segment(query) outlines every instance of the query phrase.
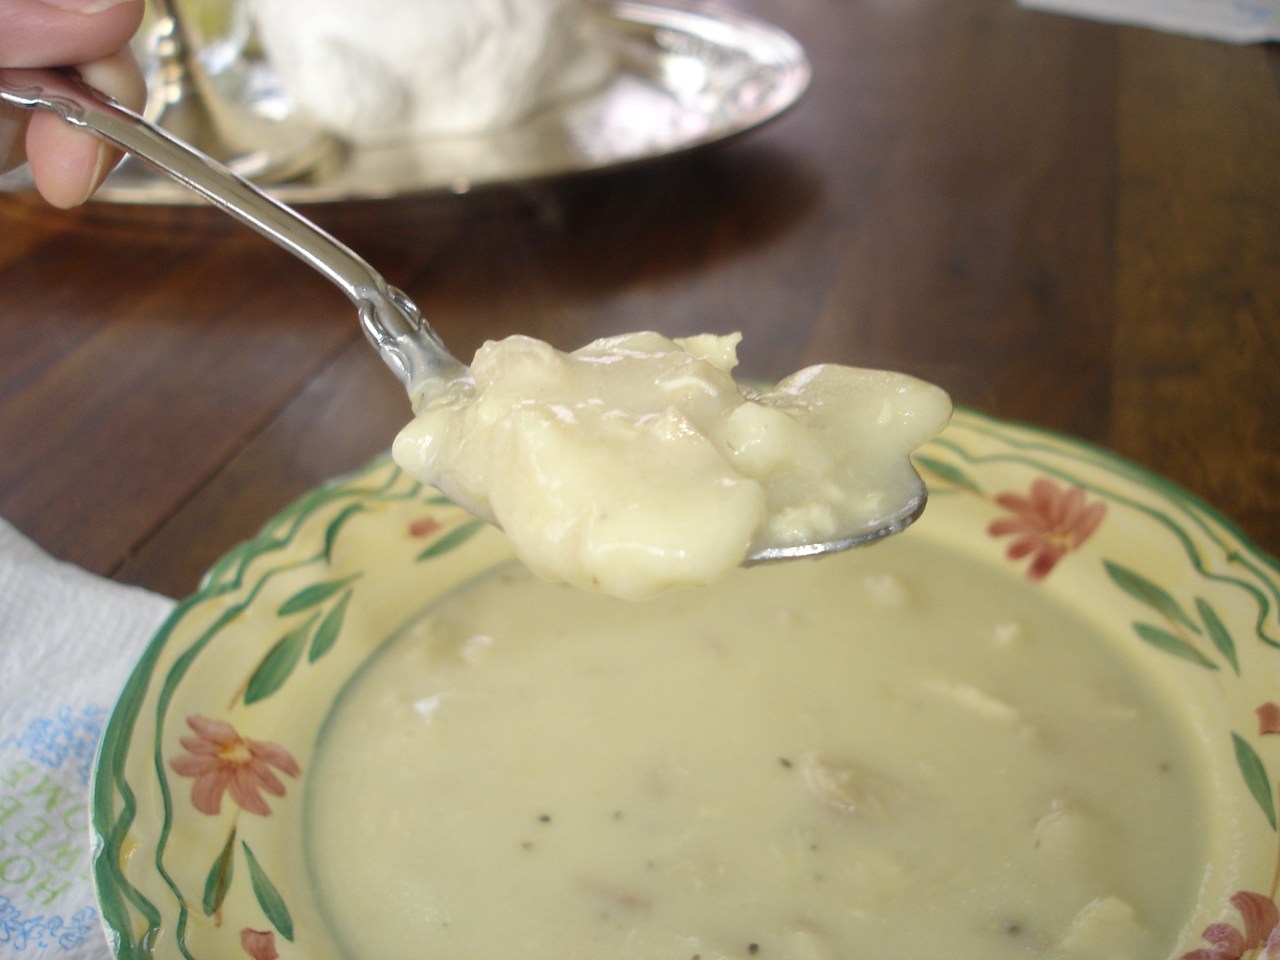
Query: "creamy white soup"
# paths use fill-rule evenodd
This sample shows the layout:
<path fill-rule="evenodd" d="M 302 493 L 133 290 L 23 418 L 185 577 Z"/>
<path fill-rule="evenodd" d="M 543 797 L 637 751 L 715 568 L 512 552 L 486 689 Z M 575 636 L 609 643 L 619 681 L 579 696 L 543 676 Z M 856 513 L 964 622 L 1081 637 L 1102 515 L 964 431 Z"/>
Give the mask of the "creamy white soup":
<path fill-rule="evenodd" d="M 1200 881 L 1199 779 L 1179 720 L 1089 625 L 1002 571 L 975 565 L 910 531 L 871 548 L 812 561 L 736 571 L 713 586 L 633 604 L 543 581 L 514 564 L 475 582 L 430 608 L 353 679 L 324 727 L 308 786 L 308 855 L 325 916 L 350 960 L 959 960 L 1165 960 Z"/>
<path fill-rule="evenodd" d="M 409 473 L 442 490 L 469 511 L 502 527 L 525 564 L 542 576 L 636 600 L 668 589 L 710 583 L 761 550 L 855 537 L 890 523 L 909 522 L 923 503 L 923 489 L 909 463 L 909 454 L 943 427 L 951 414 L 950 400 L 940 388 L 903 374 L 826 364 L 799 371 L 765 392 L 744 391 L 732 376 L 739 337 L 700 336 L 674 341 L 655 333 L 637 333 L 599 340 L 567 355 L 527 336 L 486 343 L 475 355 L 471 380 L 459 380 L 422 410 L 394 441 L 393 456 Z"/>

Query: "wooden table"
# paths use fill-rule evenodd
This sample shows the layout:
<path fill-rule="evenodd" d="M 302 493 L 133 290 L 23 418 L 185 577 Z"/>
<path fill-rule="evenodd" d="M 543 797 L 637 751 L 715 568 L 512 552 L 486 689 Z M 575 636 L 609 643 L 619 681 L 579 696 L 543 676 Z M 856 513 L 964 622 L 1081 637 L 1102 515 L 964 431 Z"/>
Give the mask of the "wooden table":
<path fill-rule="evenodd" d="M 743 373 L 771 378 L 820 359 L 901 369 L 939 382 L 963 405 L 1081 436 L 1175 480 L 1236 520 L 1264 549 L 1280 554 L 1280 55 L 1275 46 L 1238 47 L 1022 10 L 1010 0 L 745 0 L 738 5 L 789 30 L 806 46 L 816 69 L 811 91 L 795 110 L 763 129 L 715 148 L 622 172 L 461 196 L 313 211 L 412 296 L 461 357 L 487 339 L 522 331 L 569 349 L 598 336 L 649 327 L 671 334 L 744 331 Z M 0 514 L 57 556 L 118 579 L 180 597 L 215 559 L 301 492 L 382 452 L 410 413 L 399 387 L 361 338 L 351 306 L 316 273 L 210 210 L 128 210 L 100 205 L 62 215 L 27 197 L 0 197 Z"/>

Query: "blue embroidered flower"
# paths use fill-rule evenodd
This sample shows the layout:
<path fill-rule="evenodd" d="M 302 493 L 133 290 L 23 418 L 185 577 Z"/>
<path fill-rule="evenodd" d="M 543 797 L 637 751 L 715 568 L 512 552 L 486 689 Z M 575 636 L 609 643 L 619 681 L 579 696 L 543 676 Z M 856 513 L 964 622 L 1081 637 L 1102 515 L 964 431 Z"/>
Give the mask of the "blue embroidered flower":
<path fill-rule="evenodd" d="M 67 919 L 57 915 L 24 918 L 21 911 L 6 897 L 0 896 L 0 944 L 16 951 L 46 949 L 55 946 L 65 950 L 71 950 L 80 944 L 95 929 L 97 918 L 96 910 L 91 907 L 85 907 Z"/>
<path fill-rule="evenodd" d="M 23 732 L 0 741 L 0 747 L 13 746 L 25 751 L 31 760 L 57 770 L 69 761 L 77 764 L 77 772 L 83 785 L 88 786 L 95 750 L 107 716 L 107 709 L 91 703 L 75 714 L 70 707 L 61 707 L 53 717 L 38 718 L 29 722 Z"/>

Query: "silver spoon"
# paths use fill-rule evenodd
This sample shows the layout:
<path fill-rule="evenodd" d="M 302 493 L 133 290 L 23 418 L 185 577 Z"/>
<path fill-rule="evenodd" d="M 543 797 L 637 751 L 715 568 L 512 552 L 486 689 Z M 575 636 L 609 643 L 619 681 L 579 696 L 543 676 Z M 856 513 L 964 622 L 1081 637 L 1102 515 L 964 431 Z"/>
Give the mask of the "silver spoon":
<path fill-rule="evenodd" d="M 383 360 L 404 385 L 416 411 L 442 393 L 451 382 L 470 376 L 468 368 L 453 356 L 407 296 L 389 284 L 366 261 L 310 221 L 219 164 L 83 83 L 75 73 L 49 69 L 0 68 L 0 101 L 20 108 L 53 112 L 70 124 L 93 132 L 168 175 L 292 253 L 336 284 L 355 304 L 364 333 Z M 917 476 L 918 492 L 905 508 L 875 527 L 850 538 L 758 551 L 746 557 L 745 564 L 816 556 L 859 546 L 903 530 L 922 514 L 927 492 Z"/>

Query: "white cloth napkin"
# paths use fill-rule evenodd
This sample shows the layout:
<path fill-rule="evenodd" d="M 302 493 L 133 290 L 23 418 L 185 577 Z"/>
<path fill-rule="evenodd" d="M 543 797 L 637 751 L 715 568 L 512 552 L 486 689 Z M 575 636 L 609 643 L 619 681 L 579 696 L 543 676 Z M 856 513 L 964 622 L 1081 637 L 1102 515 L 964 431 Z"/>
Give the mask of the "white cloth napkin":
<path fill-rule="evenodd" d="M 1026 7 L 1132 25 L 1149 27 L 1167 32 L 1189 35 L 1235 43 L 1251 43 L 1280 39 L 1280 0 L 1019 0 Z"/>
<path fill-rule="evenodd" d="M 175 603 L 168 598 L 113 582 L 51 557 L 6 522 L 0 520 L 0 957 L 16 960 L 101 960 L 111 956 L 101 927 L 91 880 L 87 818 L 88 786 L 96 745 L 111 708 L 130 671 L 148 641 Z"/>

